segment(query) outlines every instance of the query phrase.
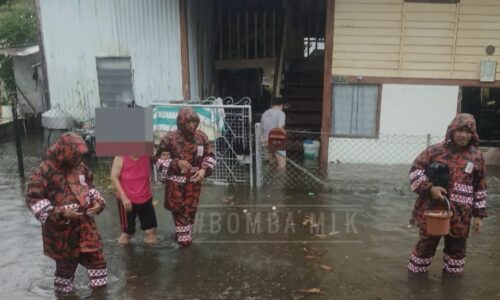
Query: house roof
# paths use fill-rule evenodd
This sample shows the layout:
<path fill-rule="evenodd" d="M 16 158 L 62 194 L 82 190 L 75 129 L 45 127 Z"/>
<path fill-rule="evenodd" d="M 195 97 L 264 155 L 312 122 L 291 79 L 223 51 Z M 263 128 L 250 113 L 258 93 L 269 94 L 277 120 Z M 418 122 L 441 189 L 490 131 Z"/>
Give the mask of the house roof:
<path fill-rule="evenodd" d="M 29 46 L 22 47 L 8 48 L 0 48 L 0 55 L 19 56 L 28 56 L 39 52 L 39 46 L 37 45 L 33 45 Z"/>

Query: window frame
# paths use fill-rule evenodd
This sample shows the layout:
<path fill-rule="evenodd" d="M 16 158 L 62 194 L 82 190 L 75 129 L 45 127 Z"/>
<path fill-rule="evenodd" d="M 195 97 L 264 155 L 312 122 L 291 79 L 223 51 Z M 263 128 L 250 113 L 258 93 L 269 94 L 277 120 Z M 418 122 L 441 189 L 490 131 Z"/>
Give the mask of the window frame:
<path fill-rule="evenodd" d="M 460 3 L 460 0 L 404 0 L 404 2 L 409 3 L 420 3 L 437 4 L 456 4 Z"/>
<path fill-rule="evenodd" d="M 330 129 L 331 131 L 330 136 L 336 138 L 366 139 L 378 139 L 380 134 L 380 124 L 381 108 L 382 88 L 382 84 L 377 84 L 355 83 L 331 83 L 332 91 L 331 128 Z M 335 99 L 334 95 L 335 95 L 334 91 L 335 87 L 340 85 L 359 86 L 376 86 L 377 88 L 376 113 L 375 111 L 375 133 L 372 135 L 360 135 L 338 134 L 334 134 L 334 130 L 335 122 L 334 124 L 335 112 Z"/>
<path fill-rule="evenodd" d="M 111 60 L 115 59 L 116 60 L 128 60 L 130 64 L 130 81 L 131 79 L 130 85 L 131 91 L 132 101 L 135 101 L 134 75 L 134 72 L 132 60 L 132 56 L 96 56 L 95 58 L 96 70 L 96 79 L 98 87 L 99 105 L 99 107 L 103 107 L 103 100 L 101 96 L 101 92 L 99 78 L 99 61 L 105 61 L 109 59 Z M 106 106 L 109 107 L 116 107 L 114 106 Z"/>

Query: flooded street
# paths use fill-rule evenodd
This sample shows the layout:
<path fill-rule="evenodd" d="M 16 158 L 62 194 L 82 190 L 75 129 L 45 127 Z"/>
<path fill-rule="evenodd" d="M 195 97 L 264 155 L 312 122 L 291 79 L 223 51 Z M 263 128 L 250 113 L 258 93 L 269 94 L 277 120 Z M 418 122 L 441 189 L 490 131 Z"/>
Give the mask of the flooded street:
<path fill-rule="evenodd" d="M 106 289 L 93 293 L 87 286 L 88 279 L 83 266 L 78 268 L 75 281 L 77 289 L 74 299 L 351 299 L 500 299 L 498 280 L 500 276 L 500 258 L 495 254 L 500 253 L 499 222 L 500 169 L 493 167 L 488 171 L 490 217 L 486 218 L 483 233 L 469 237 L 464 277 L 457 279 L 441 277 L 443 243 L 439 246 L 428 277 L 408 278 L 406 267 L 411 249 L 417 240 L 418 231 L 407 226 L 415 195 L 409 192 L 406 174 L 409 167 L 386 167 L 333 165 L 333 193 L 318 193 L 310 191 L 285 191 L 280 188 L 258 191 L 220 186 L 206 186 L 203 190 L 195 228 L 194 245 L 185 249 L 177 249 L 171 241 L 174 228 L 171 216 L 163 207 L 163 190 L 161 185 L 156 185 L 154 198 L 159 227 L 160 243 L 153 248 L 142 244 L 142 232 L 138 231 L 131 245 L 120 247 L 116 244 L 120 229 L 116 200 L 106 183 L 100 187 L 107 199 L 107 209 L 96 219 L 104 242 L 110 282 Z M 3 139 L 0 143 L 0 203 L 2 210 L 0 217 L 0 287 L 0 299 L 54 299 L 53 286 L 54 261 L 42 255 L 40 225 L 26 207 L 23 194 L 24 187 L 18 178 L 14 144 Z M 26 176 L 39 160 L 39 143 L 25 141 Z"/>

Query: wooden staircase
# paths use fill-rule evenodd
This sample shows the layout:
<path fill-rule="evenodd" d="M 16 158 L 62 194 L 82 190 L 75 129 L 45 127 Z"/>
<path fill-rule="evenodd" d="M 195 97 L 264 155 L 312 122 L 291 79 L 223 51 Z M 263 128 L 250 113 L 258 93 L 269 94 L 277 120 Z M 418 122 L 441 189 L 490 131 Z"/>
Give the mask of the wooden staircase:
<path fill-rule="evenodd" d="M 286 128 L 290 130 L 302 130 L 319 132 L 321 130 L 322 110 L 323 78 L 323 56 L 311 57 L 289 60 L 285 64 L 282 96 L 286 104 L 285 114 L 286 112 Z"/>

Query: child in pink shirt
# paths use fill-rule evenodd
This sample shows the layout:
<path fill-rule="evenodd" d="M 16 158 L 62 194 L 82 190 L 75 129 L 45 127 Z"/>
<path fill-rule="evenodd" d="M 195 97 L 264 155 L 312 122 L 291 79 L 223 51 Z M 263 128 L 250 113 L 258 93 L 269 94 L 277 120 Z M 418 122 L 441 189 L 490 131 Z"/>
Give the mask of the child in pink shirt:
<path fill-rule="evenodd" d="M 128 244 L 135 231 L 136 217 L 138 217 L 140 222 L 141 228 L 145 233 L 144 242 L 150 244 L 156 243 L 156 231 L 157 223 L 156 216 L 152 201 L 152 196 L 150 180 L 150 173 L 151 161 L 150 157 L 144 156 L 116 156 L 114 159 L 111 174 L 111 179 L 117 191 L 117 196 L 121 227 L 122 233 L 117 242 L 122 245 Z"/>

